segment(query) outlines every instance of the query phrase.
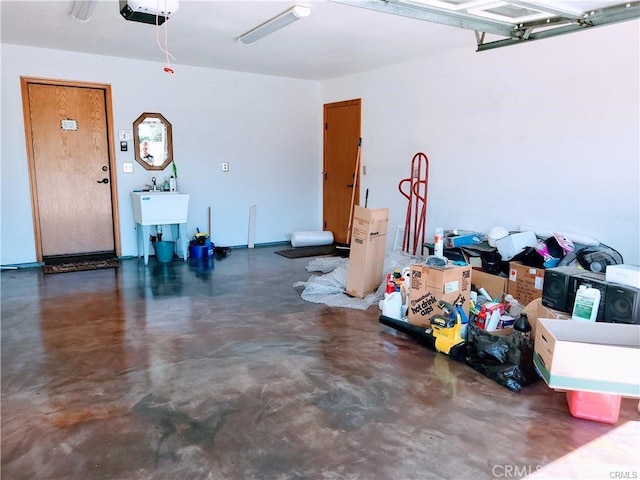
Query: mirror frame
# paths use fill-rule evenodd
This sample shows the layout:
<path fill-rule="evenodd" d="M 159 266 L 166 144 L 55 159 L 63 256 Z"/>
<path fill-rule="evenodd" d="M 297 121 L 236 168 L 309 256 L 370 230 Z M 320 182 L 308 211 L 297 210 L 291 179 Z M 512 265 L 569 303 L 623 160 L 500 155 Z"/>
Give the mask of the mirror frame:
<path fill-rule="evenodd" d="M 136 119 L 133 124 L 133 143 L 135 160 L 147 170 L 164 170 L 173 160 L 172 129 L 171 123 L 162 115 L 158 113 L 145 112 Z M 144 160 L 141 155 L 141 149 L 139 133 L 139 126 L 146 120 L 151 118 L 158 120 L 162 123 L 166 131 L 166 157 L 161 165 L 151 165 Z"/>

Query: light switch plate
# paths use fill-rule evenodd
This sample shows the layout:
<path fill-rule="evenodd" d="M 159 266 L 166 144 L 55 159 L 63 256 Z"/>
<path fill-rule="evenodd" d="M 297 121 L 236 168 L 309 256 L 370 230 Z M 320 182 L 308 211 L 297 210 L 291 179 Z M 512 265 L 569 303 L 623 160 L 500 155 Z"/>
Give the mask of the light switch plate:
<path fill-rule="evenodd" d="M 125 162 L 127 163 L 123 163 L 123 172 L 126 173 L 133 173 L 133 163 L 129 162 Z"/>

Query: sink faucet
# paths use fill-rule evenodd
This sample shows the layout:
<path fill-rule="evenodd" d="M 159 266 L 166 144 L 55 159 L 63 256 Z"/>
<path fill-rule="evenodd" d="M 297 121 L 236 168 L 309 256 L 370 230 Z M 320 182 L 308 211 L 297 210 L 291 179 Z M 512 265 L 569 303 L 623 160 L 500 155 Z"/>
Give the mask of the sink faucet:
<path fill-rule="evenodd" d="M 153 191 L 157 191 L 156 178 L 154 177 L 152 177 L 152 189 Z"/>

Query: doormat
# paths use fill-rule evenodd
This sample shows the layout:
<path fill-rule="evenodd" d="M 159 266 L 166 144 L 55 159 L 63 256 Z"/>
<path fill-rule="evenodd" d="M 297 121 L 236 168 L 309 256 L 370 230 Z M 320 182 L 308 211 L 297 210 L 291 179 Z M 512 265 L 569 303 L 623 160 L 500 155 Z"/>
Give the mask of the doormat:
<path fill-rule="evenodd" d="M 276 251 L 274 253 L 291 259 L 298 258 L 310 257 L 315 256 L 332 255 L 336 255 L 336 250 L 335 245 L 326 245 L 322 246 L 300 247 L 286 250 Z"/>
<path fill-rule="evenodd" d="M 78 271 L 95 270 L 102 269 L 119 268 L 119 261 L 112 259 L 106 259 L 104 260 L 91 260 L 67 263 L 61 263 L 57 264 L 45 265 L 42 268 L 44 274 L 62 273 Z"/>

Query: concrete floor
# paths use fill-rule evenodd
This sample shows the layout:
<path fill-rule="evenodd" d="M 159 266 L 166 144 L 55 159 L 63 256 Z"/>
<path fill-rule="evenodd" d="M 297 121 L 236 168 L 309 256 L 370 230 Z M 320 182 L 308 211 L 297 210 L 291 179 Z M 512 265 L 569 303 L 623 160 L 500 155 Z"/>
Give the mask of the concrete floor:
<path fill-rule="evenodd" d="M 45 275 L 37 268 L 1 272 L 2 318 L 1 479 L 466 479 L 542 477 L 551 478 L 639 478 L 640 433 L 637 400 L 623 399 L 619 422 L 615 425 L 577 419 L 569 415 L 564 394 L 549 389 L 542 380 L 516 394 L 443 355 L 430 351 L 378 322 L 380 312 L 375 306 L 366 311 L 306 303 L 291 285 L 312 275 L 304 269 L 311 259 L 288 259 L 272 253 L 283 246 L 236 250 L 210 268 L 176 259 L 171 264 L 158 264 L 153 257 L 146 268 L 138 259 L 123 260 L 119 269 Z"/>

